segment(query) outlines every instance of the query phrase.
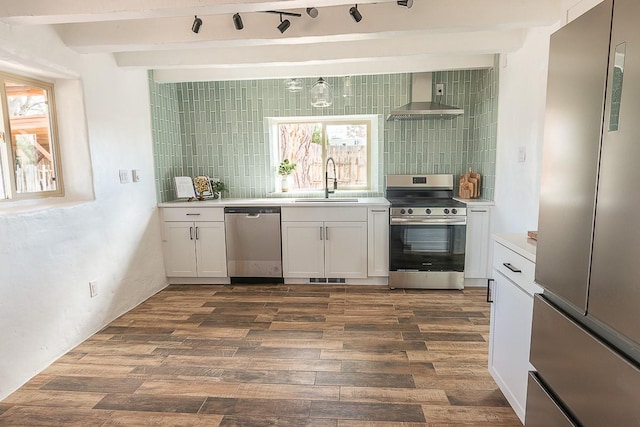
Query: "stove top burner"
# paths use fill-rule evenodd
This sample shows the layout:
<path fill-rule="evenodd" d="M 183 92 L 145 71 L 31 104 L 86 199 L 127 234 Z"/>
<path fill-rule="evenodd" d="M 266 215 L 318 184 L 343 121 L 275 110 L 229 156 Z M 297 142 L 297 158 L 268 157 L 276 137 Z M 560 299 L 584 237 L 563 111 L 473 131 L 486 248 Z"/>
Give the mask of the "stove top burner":
<path fill-rule="evenodd" d="M 391 204 L 392 210 L 392 215 L 430 215 L 434 212 L 449 215 L 457 211 L 466 213 L 466 205 L 453 199 L 453 175 L 445 174 L 437 175 L 388 175 L 386 179 L 387 184 L 385 192 L 387 198 Z"/>

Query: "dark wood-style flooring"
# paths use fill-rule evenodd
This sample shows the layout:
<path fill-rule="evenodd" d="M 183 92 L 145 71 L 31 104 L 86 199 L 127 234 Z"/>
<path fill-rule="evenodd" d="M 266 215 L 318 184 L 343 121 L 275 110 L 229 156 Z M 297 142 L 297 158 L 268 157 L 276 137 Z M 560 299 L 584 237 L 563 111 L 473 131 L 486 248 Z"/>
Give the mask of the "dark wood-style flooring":
<path fill-rule="evenodd" d="M 397 290 L 372 286 L 259 285 L 231 285 L 223 286 L 170 286 L 118 319 L 67 354 L 0 403 L 0 426 L 245 426 L 394 427 L 471 425 L 476 426 L 517 426 L 521 424 L 487 371 L 489 311 L 482 288 L 459 291 Z"/>

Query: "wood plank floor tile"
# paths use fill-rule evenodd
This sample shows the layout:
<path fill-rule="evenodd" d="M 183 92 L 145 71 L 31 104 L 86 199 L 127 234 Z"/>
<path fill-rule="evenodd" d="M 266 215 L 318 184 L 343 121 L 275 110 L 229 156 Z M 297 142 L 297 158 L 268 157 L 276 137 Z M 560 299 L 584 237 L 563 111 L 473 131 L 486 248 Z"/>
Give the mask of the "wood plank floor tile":
<path fill-rule="evenodd" d="M 125 378 L 84 377 L 76 376 L 58 376 L 42 386 L 42 390 L 74 391 L 92 393 L 132 393 L 136 391 L 143 381 L 137 379 Z"/>
<path fill-rule="evenodd" d="M 358 387 L 376 387 L 415 388 L 412 375 L 402 374 L 361 373 L 359 372 L 352 373 L 348 372 L 318 372 L 316 378 L 316 385 L 339 385 L 343 386 L 350 385 Z"/>
<path fill-rule="evenodd" d="M 15 406 L 14 406 L 0 416 L 0 426 L 23 427 L 58 427 L 62 426 L 69 427 L 74 427 L 99 426 L 106 422 L 111 414 L 107 411 L 99 411 L 88 409 L 84 409 L 64 407 Z"/>
<path fill-rule="evenodd" d="M 435 423 L 460 424 L 489 427 L 496 426 L 511 426 L 518 427 L 522 425 L 517 417 L 511 408 L 477 407 L 447 406 L 438 406 L 424 405 L 423 408 L 426 419 L 429 424 Z"/>
<path fill-rule="evenodd" d="M 424 415 L 422 409 L 419 405 L 405 404 L 371 403 L 349 402 L 337 402 L 313 401 L 311 404 L 311 410 L 310 417 L 315 418 L 348 419 L 355 419 L 371 421 L 400 421 L 421 422 L 425 421 Z"/>
<path fill-rule="evenodd" d="M 0 426 L 40 425 L 91 426 L 260 426 L 303 427 L 441 427 L 457 425 L 504 426 L 520 424 L 487 370 L 490 305 L 486 303 L 485 290 L 473 288 L 460 291 L 391 290 L 381 286 L 259 284 L 169 286 L 86 340 L 0 403 Z"/>
<path fill-rule="evenodd" d="M 151 412 L 193 413 L 197 413 L 200 409 L 205 401 L 207 397 L 189 396 L 154 395 L 138 394 L 109 394 L 96 404 L 94 409 L 100 409 L 126 411 Z"/>
<path fill-rule="evenodd" d="M 118 411 L 113 411 L 109 419 L 100 427 L 129 427 L 134 426 L 147 427 L 174 427 L 178 426 L 189 427 L 219 427 L 224 416 L 219 415 L 197 414 L 165 413 L 142 412 Z"/>
<path fill-rule="evenodd" d="M 208 398 L 199 412 L 205 414 L 234 415 L 261 417 L 277 417 L 286 413 L 288 417 L 299 418 L 309 418 L 311 402 L 306 400 L 270 399 L 248 399 L 226 398 Z"/>
<path fill-rule="evenodd" d="M 340 400 L 344 402 L 366 402 L 389 403 L 399 403 L 440 404 L 440 405 L 449 403 L 448 396 L 444 390 L 434 389 L 399 388 L 381 387 L 370 387 L 341 387 L 340 392 Z"/>
<path fill-rule="evenodd" d="M 20 389 L 8 397 L 4 402 L 8 404 L 19 406 L 41 406 L 62 407 L 91 409 L 96 404 L 104 397 L 106 393 L 80 392 L 61 391 L 49 390 L 30 390 Z"/>
<path fill-rule="evenodd" d="M 143 383 L 136 392 L 136 394 L 156 395 L 197 396 L 222 397 L 237 397 L 237 395 L 240 384 L 223 382 L 219 378 L 218 381 L 210 381 L 206 382 L 202 381 L 184 380 L 148 380 Z"/>

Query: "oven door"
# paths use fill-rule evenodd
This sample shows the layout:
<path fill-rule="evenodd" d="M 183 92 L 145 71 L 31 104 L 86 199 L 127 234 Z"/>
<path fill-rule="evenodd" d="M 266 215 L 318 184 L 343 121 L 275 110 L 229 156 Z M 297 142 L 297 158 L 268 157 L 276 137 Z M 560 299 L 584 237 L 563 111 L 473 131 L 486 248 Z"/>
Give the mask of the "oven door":
<path fill-rule="evenodd" d="M 415 271 L 464 272 L 466 235 L 466 218 L 461 216 L 456 218 L 449 218 L 417 220 L 392 219 L 390 226 L 390 271 Z"/>

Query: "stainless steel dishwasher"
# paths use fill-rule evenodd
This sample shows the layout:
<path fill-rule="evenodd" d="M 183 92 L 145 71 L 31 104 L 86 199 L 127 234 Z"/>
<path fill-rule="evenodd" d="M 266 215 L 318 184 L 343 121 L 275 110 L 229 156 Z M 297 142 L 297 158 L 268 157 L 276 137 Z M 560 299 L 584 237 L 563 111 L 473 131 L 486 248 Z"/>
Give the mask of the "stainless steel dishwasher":
<path fill-rule="evenodd" d="M 262 278 L 267 278 L 277 281 L 278 278 L 282 279 L 282 251 L 281 246 L 280 207 L 226 207 L 225 212 L 225 219 L 227 262 L 228 274 L 231 279 L 240 278 L 244 281 L 258 280 Z"/>

